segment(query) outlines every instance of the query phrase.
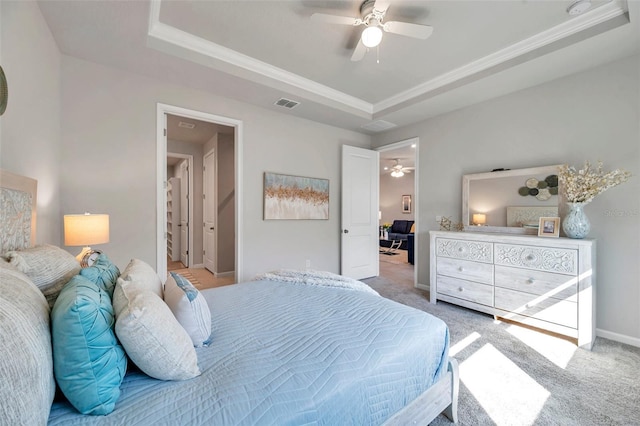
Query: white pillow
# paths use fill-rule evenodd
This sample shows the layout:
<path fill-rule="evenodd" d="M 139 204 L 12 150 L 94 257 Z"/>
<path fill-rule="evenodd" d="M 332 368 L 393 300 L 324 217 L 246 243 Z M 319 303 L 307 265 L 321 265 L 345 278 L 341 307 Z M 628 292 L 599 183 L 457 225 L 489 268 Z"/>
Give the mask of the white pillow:
<path fill-rule="evenodd" d="M 135 287 L 137 287 L 141 290 L 149 290 L 153 292 L 162 299 L 163 295 L 162 282 L 157 274 L 151 266 L 143 261 L 138 259 L 132 259 L 120 276 L 123 280 L 131 281 Z"/>
<path fill-rule="evenodd" d="M 135 294 L 145 291 L 150 291 L 157 295 L 162 299 L 163 297 L 162 283 L 159 277 L 150 265 L 138 259 L 132 259 L 128 265 L 117 280 L 113 295 L 113 303 L 114 313 L 117 318 L 126 305 L 127 301 L 122 291 L 126 289 L 130 299 Z"/>
<path fill-rule="evenodd" d="M 162 380 L 185 380 L 201 375 L 197 362 L 197 356 L 189 336 L 175 318 L 166 304 L 154 293 L 150 291 L 144 291 L 136 293 L 131 296 L 125 289 L 123 293 L 127 300 L 127 304 L 117 318 L 115 328 L 116 334 L 130 359 L 145 373 L 154 378 Z"/>
<path fill-rule="evenodd" d="M 177 273 L 171 272 L 164 287 L 164 301 L 169 307 L 180 324 L 186 331 L 190 337 L 195 347 L 201 347 L 209 344 L 209 338 L 211 334 L 211 314 L 207 302 L 201 293 L 185 278 Z"/>

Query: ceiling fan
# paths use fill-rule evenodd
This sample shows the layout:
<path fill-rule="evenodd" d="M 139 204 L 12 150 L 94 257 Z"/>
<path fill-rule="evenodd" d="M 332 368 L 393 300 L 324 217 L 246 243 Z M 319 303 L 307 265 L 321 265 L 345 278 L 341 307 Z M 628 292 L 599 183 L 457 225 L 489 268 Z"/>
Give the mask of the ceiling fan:
<path fill-rule="evenodd" d="M 399 159 L 394 159 L 394 160 L 396 164 L 390 168 L 392 177 L 400 177 L 404 176 L 405 173 L 412 173 L 410 172 L 416 168 L 414 167 L 405 167 L 400 164 Z"/>
<path fill-rule="evenodd" d="M 362 59 L 366 53 L 368 48 L 379 46 L 384 32 L 391 33 L 421 39 L 426 39 L 432 34 L 433 30 L 431 26 L 395 21 L 384 22 L 385 15 L 389 6 L 389 0 L 365 0 L 360 7 L 361 18 L 356 18 L 320 13 L 314 13 L 310 18 L 315 21 L 335 24 L 357 26 L 364 25 L 365 29 L 363 30 L 359 41 L 351 57 L 351 61 L 358 61 Z"/>

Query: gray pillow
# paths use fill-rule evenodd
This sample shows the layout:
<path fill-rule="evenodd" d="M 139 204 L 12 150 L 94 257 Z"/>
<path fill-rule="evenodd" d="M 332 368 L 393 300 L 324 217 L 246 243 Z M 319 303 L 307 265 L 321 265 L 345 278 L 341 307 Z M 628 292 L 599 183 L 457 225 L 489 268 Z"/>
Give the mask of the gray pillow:
<path fill-rule="evenodd" d="M 66 283 L 74 276 L 80 272 L 80 265 L 73 255 L 58 247 L 50 245 L 42 245 L 18 251 L 13 251 L 5 253 L 5 258 L 14 266 L 19 270 L 27 275 L 31 280 L 42 292 L 45 296 L 50 308 L 52 308 L 56 298 Z"/>
<path fill-rule="evenodd" d="M 49 307 L 42 293 L 27 276 L 4 263 L 0 261 L 0 378 L 0 418 L 2 424 L 21 425 L 46 425 L 55 391 L 50 331 Z"/>

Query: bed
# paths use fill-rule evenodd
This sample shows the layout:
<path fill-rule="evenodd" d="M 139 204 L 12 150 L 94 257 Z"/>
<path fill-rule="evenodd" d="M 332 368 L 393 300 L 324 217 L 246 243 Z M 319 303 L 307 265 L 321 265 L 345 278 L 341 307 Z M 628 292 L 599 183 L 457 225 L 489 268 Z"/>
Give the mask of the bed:
<path fill-rule="evenodd" d="M 289 280 L 262 279 L 201 292 L 211 312 L 212 331 L 209 346 L 196 348 L 198 367 L 202 373 L 193 379 L 178 381 L 157 380 L 146 375 L 131 362 L 120 388 L 121 393 L 112 413 L 105 416 L 82 415 L 62 397 L 54 401 L 50 392 L 43 396 L 51 405 L 44 408 L 50 425 L 97 424 L 187 424 L 191 425 L 274 424 L 354 424 L 363 425 L 429 423 L 443 411 L 453 422 L 457 421 L 458 372 L 456 361 L 448 356 L 449 338 L 447 326 L 440 320 L 428 314 L 384 298 L 374 293 L 323 285 L 300 284 Z M 20 241 L 15 233 L 32 234 L 31 213 L 22 212 L 22 226 L 13 225 L 12 241 Z M 15 174 L 6 180 L 4 172 L 1 177 L 2 190 L 29 192 Z M 0 321 L 8 324 L 5 305 L 11 302 L 0 292 Z M 0 415 L 13 415 L 5 401 L 0 409 Z M 13 249 L 7 241 L 3 234 L 3 250 Z M 5 387 L 3 397 L 11 398 L 12 390 Z M 24 207 L 24 203 L 17 203 L 13 192 L 11 204 Z M 34 192 L 24 198 L 35 200 Z"/>

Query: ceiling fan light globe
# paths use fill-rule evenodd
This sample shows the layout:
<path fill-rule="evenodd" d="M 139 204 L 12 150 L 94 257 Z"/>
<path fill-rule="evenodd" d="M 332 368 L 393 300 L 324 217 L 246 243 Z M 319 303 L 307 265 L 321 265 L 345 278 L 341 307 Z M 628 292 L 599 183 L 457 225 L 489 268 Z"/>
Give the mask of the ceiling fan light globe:
<path fill-rule="evenodd" d="M 382 30 L 377 26 L 369 26 L 363 31 L 361 36 L 361 40 L 364 45 L 369 48 L 375 47 L 379 45 L 382 39 Z"/>
<path fill-rule="evenodd" d="M 400 170 L 394 170 L 391 174 L 392 177 L 400 177 L 404 176 L 404 173 Z"/>

